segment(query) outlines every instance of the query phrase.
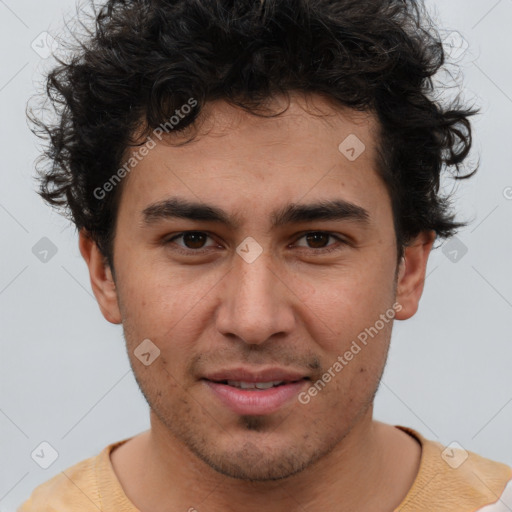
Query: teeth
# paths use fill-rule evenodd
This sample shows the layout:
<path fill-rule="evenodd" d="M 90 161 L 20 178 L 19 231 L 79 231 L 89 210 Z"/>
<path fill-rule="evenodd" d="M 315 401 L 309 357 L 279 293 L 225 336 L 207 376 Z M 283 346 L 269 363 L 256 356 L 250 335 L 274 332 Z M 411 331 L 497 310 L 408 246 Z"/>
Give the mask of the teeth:
<path fill-rule="evenodd" d="M 271 388 L 284 383 L 284 381 L 259 382 L 255 383 L 251 382 L 233 381 L 227 380 L 227 384 L 231 386 L 243 389 L 258 389 L 263 390 Z"/>

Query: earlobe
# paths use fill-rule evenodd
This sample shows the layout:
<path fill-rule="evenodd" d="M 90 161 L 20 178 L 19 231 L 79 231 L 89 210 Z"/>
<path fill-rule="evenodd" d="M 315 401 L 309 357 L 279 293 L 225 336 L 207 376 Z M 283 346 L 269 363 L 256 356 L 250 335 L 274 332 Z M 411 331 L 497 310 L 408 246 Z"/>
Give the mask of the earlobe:
<path fill-rule="evenodd" d="M 101 311 L 106 320 L 115 324 L 120 324 L 122 321 L 118 301 L 116 287 L 110 267 L 97 245 L 83 228 L 79 234 L 79 249 L 88 267 L 91 286 Z"/>
<path fill-rule="evenodd" d="M 421 233 L 409 244 L 404 249 L 404 255 L 400 263 L 397 280 L 397 287 L 396 300 L 403 308 L 396 314 L 396 318 L 400 320 L 404 320 L 413 316 L 417 311 L 420 299 L 423 291 L 428 258 L 436 236 L 434 231 L 426 231 Z"/>

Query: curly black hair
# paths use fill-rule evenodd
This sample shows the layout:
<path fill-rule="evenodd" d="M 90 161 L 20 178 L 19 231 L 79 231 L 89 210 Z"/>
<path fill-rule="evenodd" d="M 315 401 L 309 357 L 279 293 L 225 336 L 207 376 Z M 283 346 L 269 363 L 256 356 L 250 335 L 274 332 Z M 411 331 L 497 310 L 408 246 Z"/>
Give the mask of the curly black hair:
<path fill-rule="evenodd" d="M 68 214 L 78 229 L 85 228 L 111 266 L 116 214 L 121 185 L 108 194 L 96 194 L 118 171 L 128 148 L 166 122 L 185 104 L 195 105 L 189 114 L 183 117 L 173 131 L 183 133 L 194 125 L 206 102 L 222 99 L 255 115 L 274 116 L 283 113 L 267 112 L 266 105 L 274 95 L 295 92 L 322 94 L 337 105 L 375 114 L 379 125 L 377 170 L 387 186 L 391 198 L 399 258 L 410 239 L 425 230 L 434 230 L 439 238 L 447 238 L 467 223 L 454 221 L 449 198 L 439 192 L 442 171 L 453 167 L 455 179 L 469 178 L 477 169 L 463 176 L 460 168 L 472 147 L 470 117 L 479 111 L 455 101 L 445 107 L 433 98 L 433 77 L 445 62 L 446 56 L 439 33 L 422 0 L 111 0 L 99 8 L 93 6 L 92 25 L 83 41 L 47 75 L 45 93 L 55 118 L 51 124 L 29 107 L 28 114 L 33 132 L 48 142 L 37 165 L 41 195 L 48 203 Z"/>

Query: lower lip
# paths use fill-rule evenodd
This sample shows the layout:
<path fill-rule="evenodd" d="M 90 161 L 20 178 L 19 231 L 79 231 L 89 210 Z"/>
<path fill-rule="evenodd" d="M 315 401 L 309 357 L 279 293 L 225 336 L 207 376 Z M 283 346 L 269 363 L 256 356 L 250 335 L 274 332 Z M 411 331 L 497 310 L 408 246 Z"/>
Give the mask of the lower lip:
<path fill-rule="evenodd" d="M 214 393 L 222 403 L 231 409 L 234 413 L 245 415 L 260 415 L 269 414 L 275 412 L 297 395 L 303 389 L 307 383 L 306 378 L 296 382 L 289 383 L 263 390 L 246 390 L 220 383 L 211 381 L 204 379 L 203 381 Z"/>

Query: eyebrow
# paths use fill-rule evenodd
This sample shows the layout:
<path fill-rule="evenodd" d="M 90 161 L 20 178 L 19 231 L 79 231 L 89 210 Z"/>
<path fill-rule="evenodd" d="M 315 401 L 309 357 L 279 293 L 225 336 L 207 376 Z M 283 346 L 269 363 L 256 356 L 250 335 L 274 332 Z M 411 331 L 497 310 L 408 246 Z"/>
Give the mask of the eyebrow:
<path fill-rule="evenodd" d="M 273 228 L 291 224 L 319 221 L 340 220 L 354 221 L 363 224 L 369 224 L 370 218 L 369 212 L 360 206 L 342 199 L 326 200 L 308 204 L 291 203 L 271 213 L 271 222 Z M 219 207 L 200 202 L 193 202 L 182 198 L 172 197 L 150 205 L 144 209 L 142 213 L 145 225 L 149 225 L 162 220 L 177 218 L 199 221 L 213 222 L 222 224 L 234 230 L 238 229 L 242 223 L 239 216 L 231 216 Z"/>

